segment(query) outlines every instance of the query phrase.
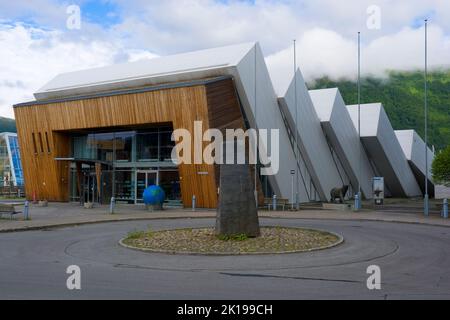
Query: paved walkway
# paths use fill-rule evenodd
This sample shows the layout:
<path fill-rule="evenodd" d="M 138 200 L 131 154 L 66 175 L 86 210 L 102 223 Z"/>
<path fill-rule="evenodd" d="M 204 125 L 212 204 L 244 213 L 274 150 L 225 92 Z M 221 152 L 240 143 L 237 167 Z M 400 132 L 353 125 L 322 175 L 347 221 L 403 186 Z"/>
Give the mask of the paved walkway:
<path fill-rule="evenodd" d="M 49 207 L 43 208 L 34 206 L 30 207 L 31 221 L 24 221 L 23 214 L 19 214 L 13 220 L 9 220 L 6 215 L 0 221 L 0 232 L 12 232 L 78 225 L 109 222 L 161 219 L 211 218 L 215 217 L 215 211 L 209 210 L 201 210 L 194 212 L 184 209 L 175 209 L 162 211 L 148 212 L 143 206 L 121 205 L 117 206 L 115 215 L 109 214 L 109 206 L 101 206 L 91 209 L 85 209 L 76 204 L 72 204 L 50 203 Z M 335 220 L 356 220 L 379 221 L 407 223 L 424 224 L 450 227 L 450 220 L 446 220 L 436 215 L 425 217 L 421 214 L 413 213 L 400 213 L 371 211 L 367 210 L 358 213 L 352 212 L 331 211 L 321 210 L 302 210 L 299 212 L 274 212 L 260 211 L 260 217 L 269 218 Z M 16 209 L 23 212 L 23 206 Z"/>

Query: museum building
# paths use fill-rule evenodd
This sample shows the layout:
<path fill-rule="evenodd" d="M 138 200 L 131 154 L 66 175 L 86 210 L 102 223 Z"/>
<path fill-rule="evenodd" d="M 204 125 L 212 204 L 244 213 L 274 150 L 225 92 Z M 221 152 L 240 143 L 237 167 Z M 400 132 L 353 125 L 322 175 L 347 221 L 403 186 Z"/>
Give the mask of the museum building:
<path fill-rule="evenodd" d="M 277 129 L 279 133 L 280 170 L 273 176 L 258 176 L 256 189 L 260 203 L 274 194 L 293 203 L 298 196 L 299 202 L 329 201 L 331 188 L 350 185 L 350 198 L 358 188 L 358 151 L 362 150 L 363 172 L 361 184 L 365 198 L 371 199 L 371 179 L 376 176 L 394 175 L 386 184 L 387 194 L 402 197 L 421 196 L 421 190 L 410 165 L 422 155 L 407 159 L 397 139 L 387 117 L 382 118 L 385 132 L 389 132 L 395 141 L 378 139 L 379 149 L 389 155 L 394 153 L 396 158 L 387 156 L 379 160 L 368 146 L 380 133 L 366 130 L 361 140 L 338 90 L 309 92 L 299 69 L 286 86 L 273 82 L 258 43 L 248 43 L 110 66 L 58 75 L 34 94 L 36 100 L 14 105 L 27 199 L 67 202 L 83 202 L 108 203 L 113 195 L 118 202 L 134 204 L 142 203 L 142 193 L 148 185 L 161 185 L 170 204 L 191 207 L 194 195 L 199 208 L 217 208 L 220 166 L 207 164 L 181 164 L 171 155 L 175 145 L 172 136 L 175 129 L 184 129 L 193 134 L 195 121 L 202 121 L 203 130 L 211 129 Z M 259 145 L 270 155 L 272 145 Z M 383 107 L 379 105 L 378 114 L 384 115 Z M 414 166 L 418 170 L 423 170 L 423 166 Z M 251 170 L 254 179 L 254 166 Z"/>

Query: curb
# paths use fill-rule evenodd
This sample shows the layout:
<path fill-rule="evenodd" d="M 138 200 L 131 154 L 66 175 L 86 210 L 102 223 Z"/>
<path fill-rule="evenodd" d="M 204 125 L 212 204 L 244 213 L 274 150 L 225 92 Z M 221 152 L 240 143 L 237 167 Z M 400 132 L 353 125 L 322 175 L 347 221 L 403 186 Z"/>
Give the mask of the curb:
<path fill-rule="evenodd" d="M 198 219 L 213 219 L 217 215 L 213 214 L 210 216 L 188 216 L 166 217 L 135 217 L 104 220 L 74 222 L 66 223 L 37 226 L 21 227 L 0 230 L 0 234 L 5 233 L 25 232 L 30 231 L 36 231 L 50 229 L 55 229 L 73 227 L 88 225 L 108 223 L 114 223 L 136 221 L 168 220 Z M 261 219 L 296 220 L 319 220 L 342 221 L 371 222 L 380 222 L 391 223 L 408 224 L 438 227 L 450 228 L 450 225 L 446 225 L 437 223 L 413 221 L 388 220 L 375 218 L 376 219 L 366 218 L 360 218 L 348 219 L 340 217 L 285 217 L 265 215 L 258 217 Z"/>
<path fill-rule="evenodd" d="M 215 216 L 194 217 L 190 216 L 184 217 L 154 217 L 156 218 L 148 217 L 125 218 L 113 220 L 84 221 L 78 222 L 64 223 L 52 225 L 35 226 L 14 228 L 10 229 L 6 229 L 0 230 L 0 234 L 5 233 L 25 232 L 30 231 L 36 231 L 50 229 L 56 229 L 89 225 L 100 224 L 125 222 L 138 221 L 166 220 L 172 220 L 195 219 L 211 219 L 215 217 Z"/>

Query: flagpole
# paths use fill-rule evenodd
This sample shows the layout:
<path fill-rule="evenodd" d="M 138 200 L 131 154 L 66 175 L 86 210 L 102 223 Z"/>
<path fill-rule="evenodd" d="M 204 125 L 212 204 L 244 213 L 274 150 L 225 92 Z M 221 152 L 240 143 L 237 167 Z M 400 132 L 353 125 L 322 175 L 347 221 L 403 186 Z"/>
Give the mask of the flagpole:
<path fill-rule="evenodd" d="M 294 92 L 295 98 L 295 143 L 296 171 L 296 197 L 295 202 L 296 200 L 296 210 L 300 210 L 299 188 L 299 167 L 298 165 L 299 161 L 298 134 L 298 108 L 297 85 L 297 63 L 296 44 L 296 40 L 293 40 L 294 46 L 294 84 L 295 88 Z"/>
<path fill-rule="evenodd" d="M 255 132 L 257 128 L 257 76 L 257 45 L 255 44 L 254 66 L 254 94 L 255 112 Z M 254 149 L 255 155 L 255 169 L 254 173 L 255 177 L 254 182 L 254 192 L 256 204 L 256 208 L 258 208 L 259 203 L 258 198 L 257 183 L 258 179 L 258 154 L 257 141 L 255 140 L 255 151 Z M 257 136 L 256 131 L 255 134 L 256 134 L 255 138 L 257 140 Z"/>
<path fill-rule="evenodd" d="M 425 160 L 426 168 L 425 187 L 424 208 L 424 212 L 425 216 L 429 216 L 429 203 L 428 182 L 429 178 L 428 143 L 428 21 L 426 18 L 425 23 L 425 77 L 424 94 L 425 100 L 424 98 L 425 120 Z"/>
<path fill-rule="evenodd" d="M 358 192 L 355 198 L 355 210 L 360 210 L 361 208 L 362 195 L 361 188 L 361 155 L 362 151 L 361 140 L 361 34 L 362 33 L 358 32 L 358 87 L 358 127 L 359 145 L 358 143 L 359 148 L 358 171 Z"/>

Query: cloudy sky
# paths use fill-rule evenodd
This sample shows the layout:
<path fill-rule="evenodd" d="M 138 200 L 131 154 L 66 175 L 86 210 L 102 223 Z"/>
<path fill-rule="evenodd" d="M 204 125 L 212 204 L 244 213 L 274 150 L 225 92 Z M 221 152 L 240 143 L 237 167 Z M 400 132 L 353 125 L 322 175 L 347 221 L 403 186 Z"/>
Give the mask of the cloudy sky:
<path fill-rule="evenodd" d="M 356 73 L 357 43 L 357 32 L 361 30 L 363 42 L 363 72 L 382 76 L 387 69 L 412 69 L 422 67 L 424 59 L 423 46 L 423 19 L 430 19 L 429 36 L 430 64 L 435 67 L 450 66 L 450 0 L 280 0 L 39 0 L 0 0 L 0 116 L 13 117 L 12 104 L 34 99 L 32 94 L 58 73 L 188 51 L 251 41 L 259 41 L 264 51 L 274 81 L 288 81 L 292 73 L 292 40 L 297 38 L 299 63 L 307 81 L 324 74 L 333 78 L 348 77 L 353 78 Z M 81 10 L 81 27 L 76 28 L 73 12 L 67 9 L 76 4 Z"/>

